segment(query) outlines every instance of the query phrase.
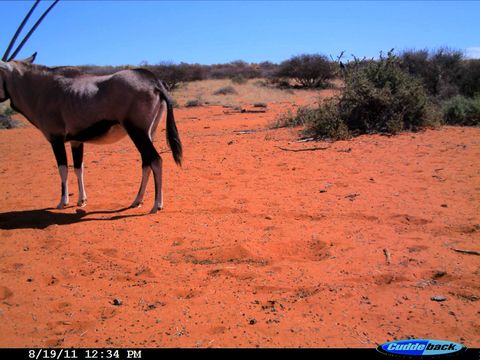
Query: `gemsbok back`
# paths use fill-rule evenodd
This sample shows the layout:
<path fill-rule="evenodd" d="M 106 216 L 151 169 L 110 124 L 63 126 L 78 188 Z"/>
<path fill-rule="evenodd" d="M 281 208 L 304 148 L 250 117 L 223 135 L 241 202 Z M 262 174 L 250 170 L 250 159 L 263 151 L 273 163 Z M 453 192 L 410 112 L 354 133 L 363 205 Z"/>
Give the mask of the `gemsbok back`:
<path fill-rule="evenodd" d="M 100 76 L 89 75 L 74 67 L 64 67 L 52 68 L 32 64 L 35 56 L 23 61 L 0 61 L 0 102 L 10 99 L 11 108 L 24 115 L 35 127 L 40 130 L 51 145 L 56 159 L 61 179 L 61 198 L 57 208 L 64 208 L 69 202 L 67 179 L 67 160 L 65 143 L 70 142 L 72 151 L 74 170 L 78 179 L 79 195 L 77 206 L 85 206 L 87 199 L 83 178 L 83 159 L 84 143 L 108 144 L 117 141 L 128 134 L 140 153 L 142 161 L 142 178 L 139 191 L 131 206 L 138 207 L 142 202 L 151 170 L 153 171 L 155 186 L 155 199 L 151 214 L 163 208 L 162 183 L 162 159 L 153 144 L 153 137 L 162 117 L 166 112 L 166 134 L 175 162 L 180 165 L 182 158 L 182 146 L 174 119 L 173 106 L 172 101 L 163 84 L 153 73 L 144 69 L 123 70 L 110 75 Z"/>

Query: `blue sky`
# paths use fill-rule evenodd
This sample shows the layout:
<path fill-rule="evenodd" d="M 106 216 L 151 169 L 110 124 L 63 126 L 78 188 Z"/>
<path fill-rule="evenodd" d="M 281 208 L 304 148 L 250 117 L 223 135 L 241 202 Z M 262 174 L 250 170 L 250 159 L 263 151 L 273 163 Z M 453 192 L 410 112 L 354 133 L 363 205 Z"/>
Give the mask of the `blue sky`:
<path fill-rule="evenodd" d="M 241 60 L 249 62 L 271 61 L 278 62 L 302 53 L 320 53 L 335 56 L 343 50 L 359 57 L 377 57 L 380 51 L 427 48 L 432 49 L 445 46 L 466 51 L 471 56 L 480 58 L 480 28 L 478 22 L 480 11 L 480 2 L 469 1 L 240 1 L 81 1 L 62 0 L 51 12 L 17 57 L 26 57 L 38 50 L 37 63 L 48 65 L 77 65 L 84 64 L 111 65 L 130 64 L 137 65 L 143 61 L 153 64 L 164 61 L 210 64 Z M 32 3 L 28 1 L 0 1 L 0 11 L 3 16 L 0 25 L 0 50 L 3 54 L 11 37 Z M 50 2 L 43 0 L 30 21 L 31 25 Z M 27 24 L 24 34 L 30 28 Z"/>

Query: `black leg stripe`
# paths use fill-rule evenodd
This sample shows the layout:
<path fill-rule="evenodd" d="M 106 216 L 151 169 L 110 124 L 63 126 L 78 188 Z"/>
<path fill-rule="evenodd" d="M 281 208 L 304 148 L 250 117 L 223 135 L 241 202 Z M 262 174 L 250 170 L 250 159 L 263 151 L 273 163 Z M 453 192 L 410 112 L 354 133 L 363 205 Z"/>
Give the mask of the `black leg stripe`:
<path fill-rule="evenodd" d="M 73 145 L 72 148 L 72 154 L 74 166 L 74 168 L 78 168 L 77 169 L 81 168 L 83 161 L 83 156 L 84 144 L 82 143 L 79 145 L 74 147 Z"/>
<path fill-rule="evenodd" d="M 62 165 L 67 166 L 67 159 L 64 142 L 62 141 L 55 141 L 51 143 L 51 144 L 57 163 L 58 167 Z"/>

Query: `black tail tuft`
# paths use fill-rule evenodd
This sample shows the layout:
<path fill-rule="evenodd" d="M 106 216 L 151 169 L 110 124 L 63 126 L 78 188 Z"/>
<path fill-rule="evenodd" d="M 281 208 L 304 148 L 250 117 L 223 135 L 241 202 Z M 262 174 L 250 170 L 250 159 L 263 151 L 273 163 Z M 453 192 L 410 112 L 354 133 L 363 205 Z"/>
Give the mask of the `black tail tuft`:
<path fill-rule="evenodd" d="M 178 130 L 175 123 L 173 109 L 173 102 L 164 86 L 162 81 L 158 80 L 157 84 L 160 95 L 162 99 L 166 101 L 167 106 L 166 129 L 167 142 L 172 152 L 175 161 L 177 165 L 181 165 L 182 160 L 183 152 L 181 141 L 179 135 Z"/>
<path fill-rule="evenodd" d="M 173 155 L 173 157 L 177 165 L 181 165 L 183 153 L 182 145 L 174 119 L 173 106 L 171 102 L 167 100 L 167 112 L 166 127 L 167 141 L 169 145 Z"/>

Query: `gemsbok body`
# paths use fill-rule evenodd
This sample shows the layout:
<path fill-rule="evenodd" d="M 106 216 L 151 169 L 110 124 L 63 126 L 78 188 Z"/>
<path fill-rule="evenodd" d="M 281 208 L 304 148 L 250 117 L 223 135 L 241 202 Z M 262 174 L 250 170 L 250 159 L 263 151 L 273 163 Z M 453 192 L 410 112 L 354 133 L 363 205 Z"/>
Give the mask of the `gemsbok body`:
<path fill-rule="evenodd" d="M 166 112 L 166 130 L 167 140 L 176 163 L 180 165 L 182 158 L 182 146 L 174 119 L 172 101 L 163 84 L 154 74 L 144 69 L 123 70 L 110 75 L 100 76 L 89 75 L 73 67 L 52 68 L 32 64 L 33 58 L 22 61 L 0 61 L 0 102 L 10 99 L 11 107 L 23 115 L 36 127 L 40 130 L 51 145 L 56 159 L 61 179 L 61 198 L 57 208 L 64 208 L 69 202 L 67 179 L 68 168 L 65 143 L 70 142 L 72 151 L 74 170 L 78 179 L 79 195 L 77 206 L 85 206 L 87 199 L 83 178 L 83 157 L 84 143 L 95 143 L 102 144 L 115 142 L 128 135 L 140 153 L 142 161 L 142 179 L 138 193 L 131 206 L 138 207 L 142 202 L 151 170 L 153 171 L 155 186 L 155 197 L 152 214 L 163 207 L 162 184 L 162 159 L 153 144 L 153 138 L 162 117 Z"/>

